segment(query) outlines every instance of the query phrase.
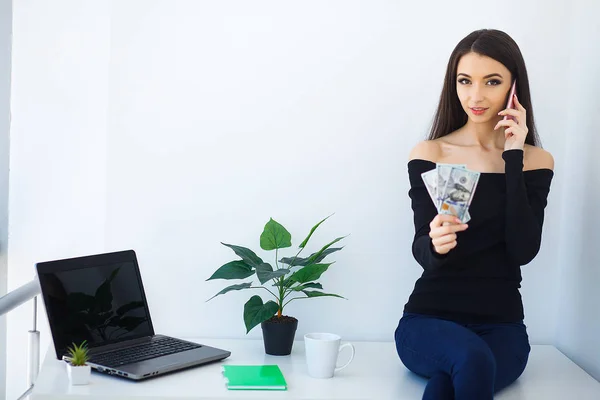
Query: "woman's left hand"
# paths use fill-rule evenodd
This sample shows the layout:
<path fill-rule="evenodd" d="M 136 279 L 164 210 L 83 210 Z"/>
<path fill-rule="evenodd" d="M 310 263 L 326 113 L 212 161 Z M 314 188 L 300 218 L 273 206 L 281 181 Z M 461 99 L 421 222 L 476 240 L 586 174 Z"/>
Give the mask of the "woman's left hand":
<path fill-rule="evenodd" d="M 516 118 L 516 123 L 513 119 L 500 120 L 493 129 L 495 130 L 503 126 L 506 127 L 505 132 L 505 141 L 504 150 L 520 149 L 524 149 L 525 140 L 528 133 L 528 129 L 526 125 L 526 111 L 518 100 L 516 95 L 514 95 L 514 103 L 518 109 L 512 109 L 508 108 L 500 112 L 498 115 L 502 116 L 509 115 Z"/>

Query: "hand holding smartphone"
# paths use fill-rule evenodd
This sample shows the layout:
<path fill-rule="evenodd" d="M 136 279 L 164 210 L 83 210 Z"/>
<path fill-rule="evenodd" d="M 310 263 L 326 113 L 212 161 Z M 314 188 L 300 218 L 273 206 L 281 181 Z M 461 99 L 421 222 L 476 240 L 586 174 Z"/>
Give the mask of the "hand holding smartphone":
<path fill-rule="evenodd" d="M 506 108 L 517 109 L 514 105 L 514 96 L 516 92 L 516 78 L 511 88 Z M 514 116 L 506 115 L 502 119 L 505 120 L 511 119 L 516 122 L 516 118 Z"/>

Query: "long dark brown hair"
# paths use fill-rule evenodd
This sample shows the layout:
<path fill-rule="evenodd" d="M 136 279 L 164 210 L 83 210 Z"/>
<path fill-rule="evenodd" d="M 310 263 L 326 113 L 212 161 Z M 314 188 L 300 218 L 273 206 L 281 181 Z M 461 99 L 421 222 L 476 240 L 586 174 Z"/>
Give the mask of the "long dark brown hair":
<path fill-rule="evenodd" d="M 451 54 L 447 68 L 444 83 L 437 110 L 434 118 L 428 140 L 440 138 L 458 129 L 467 123 L 468 118 L 460 103 L 457 93 L 457 69 L 459 61 L 465 54 L 472 52 L 489 57 L 503 64 L 517 81 L 516 91 L 519 101 L 526 110 L 526 124 L 528 128 L 528 132 L 525 143 L 536 146 L 540 146 L 540 140 L 535 126 L 528 77 L 524 59 L 516 42 L 506 33 L 498 30 L 482 29 L 471 33 L 460 41 Z"/>

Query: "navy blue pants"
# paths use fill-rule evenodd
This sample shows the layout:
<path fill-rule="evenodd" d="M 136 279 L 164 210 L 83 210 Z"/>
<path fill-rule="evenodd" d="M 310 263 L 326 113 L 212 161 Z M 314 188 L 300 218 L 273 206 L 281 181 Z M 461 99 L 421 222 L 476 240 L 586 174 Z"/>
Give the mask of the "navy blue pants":
<path fill-rule="evenodd" d="M 398 354 L 403 364 L 414 373 L 429 378 L 423 396 L 423 400 L 441 400 L 445 399 L 466 400 L 484 400 L 493 399 L 494 393 L 510 385 L 521 375 L 527 364 L 530 348 L 526 326 L 522 323 L 464 324 L 421 314 L 404 313 L 395 332 L 395 338 Z"/>

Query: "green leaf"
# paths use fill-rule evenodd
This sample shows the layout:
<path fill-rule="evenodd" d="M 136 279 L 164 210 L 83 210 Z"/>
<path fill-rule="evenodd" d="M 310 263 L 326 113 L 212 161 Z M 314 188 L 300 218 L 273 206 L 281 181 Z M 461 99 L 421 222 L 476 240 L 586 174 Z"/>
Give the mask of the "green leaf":
<path fill-rule="evenodd" d="M 247 333 L 257 325 L 264 321 L 265 321 L 272 317 L 278 311 L 279 307 L 273 300 L 263 304 L 262 298 L 256 295 L 250 298 L 244 307 L 244 320 L 247 331 Z"/>
<path fill-rule="evenodd" d="M 256 267 L 256 274 L 262 285 L 272 279 L 277 278 L 286 274 L 291 271 L 288 269 L 279 269 L 274 271 L 271 265 L 267 263 L 264 263 Z"/>
<path fill-rule="evenodd" d="M 340 295 L 327 293 L 316 291 L 308 291 L 304 290 L 303 293 L 305 293 L 309 298 L 316 297 L 332 297 L 345 298 L 341 296 Z"/>
<path fill-rule="evenodd" d="M 270 218 L 270 219 L 265 226 L 263 231 L 260 237 L 260 247 L 264 250 L 271 250 L 284 248 L 291 247 L 291 235 L 281 224 Z"/>
<path fill-rule="evenodd" d="M 285 288 L 288 288 L 295 282 L 289 278 L 291 278 L 291 276 L 285 279 L 281 283 L 277 281 L 277 282 L 272 285 L 272 286 L 279 287 L 281 286 Z M 290 271 L 289 269 L 288 271 Z"/>
<path fill-rule="evenodd" d="M 254 274 L 252 267 L 245 262 L 240 260 L 236 260 L 223 265 L 209 278 L 206 280 L 221 279 L 244 279 Z"/>
<path fill-rule="evenodd" d="M 308 235 L 304 240 L 299 246 L 299 248 L 304 248 L 314 232 L 319 226 L 321 224 L 326 220 L 334 214 L 332 214 L 322 220 L 313 227 L 310 231 Z"/>
<path fill-rule="evenodd" d="M 263 263 L 263 260 L 259 257 L 251 250 L 247 248 L 229 244 L 221 243 L 226 246 L 229 247 L 249 265 L 254 268 L 259 265 Z"/>
<path fill-rule="evenodd" d="M 322 285 L 320 283 L 314 282 L 308 282 L 310 283 L 305 283 L 292 288 L 292 290 L 297 291 L 304 291 L 304 289 L 309 288 L 323 289 Z"/>
<path fill-rule="evenodd" d="M 79 345 L 73 343 L 68 349 L 68 355 L 71 359 L 70 361 L 73 366 L 82 366 L 86 364 L 89 358 L 88 349 L 86 339 Z"/>
<path fill-rule="evenodd" d="M 225 288 L 215 295 L 206 301 L 209 301 L 215 297 L 219 295 L 221 295 L 234 290 L 240 290 L 250 288 L 252 282 L 246 282 L 248 283 L 237 284 L 229 286 Z"/>
<path fill-rule="evenodd" d="M 309 256 L 308 264 L 311 264 L 317 261 L 314 261 L 321 256 L 330 246 L 341 240 L 345 238 L 347 236 L 342 236 L 344 237 L 339 237 L 334 240 L 323 247 L 322 249 L 315 253 L 310 257 Z"/>
<path fill-rule="evenodd" d="M 329 248 L 325 250 L 319 255 L 317 257 L 318 251 L 312 254 L 306 258 L 298 257 L 294 259 L 293 257 L 289 258 L 283 258 L 279 260 L 280 262 L 288 265 L 299 266 L 305 266 L 311 263 L 318 263 L 322 261 L 326 256 L 340 250 L 344 247 L 339 248 Z M 311 260 L 314 256 L 314 258 L 311 262 Z"/>
<path fill-rule="evenodd" d="M 328 268 L 332 263 L 327 264 L 314 264 L 306 266 L 300 269 L 290 276 L 289 280 L 300 283 L 305 283 L 317 280 Z"/>

